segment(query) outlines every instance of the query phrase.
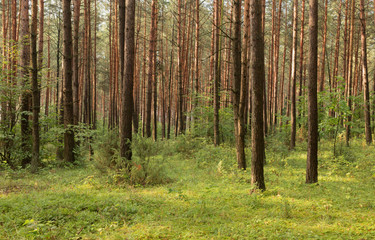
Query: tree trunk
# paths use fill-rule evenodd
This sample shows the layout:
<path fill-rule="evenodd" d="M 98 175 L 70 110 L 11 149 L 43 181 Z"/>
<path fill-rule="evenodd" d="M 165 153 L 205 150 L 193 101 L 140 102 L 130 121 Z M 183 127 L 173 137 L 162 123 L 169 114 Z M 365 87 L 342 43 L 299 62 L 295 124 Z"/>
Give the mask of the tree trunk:
<path fill-rule="evenodd" d="M 305 16 L 305 0 L 302 0 L 302 11 L 301 24 L 300 43 L 300 57 L 299 76 L 298 74 L 299 79 L 299 83 L 298 100 L 299 104 L 301 102 L 303 94 L 302 95 L 303 89 L 303 82 L 304 76 L 303 78 L 304 64 L 304 40 L 305 32 L 304 34 Z M 302 115 L 302 113 L 300 112 L 298 114 L 300 118 Z"/>
<path fill-rule="evenodd" d="M 325 67 L 326 51 L 326 47 L 327 29 L 327 25 L 328 7 L 328 0 L 325 0 L 325 12 L 324 19 L 323 38 L 322 50 L 321 63 L 321 69 L 319 83 L 319 92 L 321 92 L 324 90 L 325 72 Z"/>
<path fill-rule="evenodd" d="M 152 18 L 152 28 L 154 29 L 153 44 L 153 77 L 153 107 L 153 138 L 155 142 L 157 139 L 157 116 L 158 118 L 157 111 L 157 105 L 158 107 L 157 100 L 158 92 L 157 94 L 158 67 L 159 67 L 157 63 L 157 41 L 158 35 L 157 37 L 158 31 L 158 3 L 156 0 L 155 5 L 154 14 Z"/>
<path fill-rule="evenodd" d="M 233 3 L 234 8 L 233 11 L 234 12 L 233 16 L 234 30 L 232 47 L 233 61 L 233 98 L 234 120 L 237 160 L 238 168 L 245 170 L 246 168 L 245 146 L 244 135 L 244 125 L 243 112 L 241 112 L 240 102 L 241 96 L 241 83 L 243 78 L 241 76 L 241 11 L 241 0 L 234 0 Z M 247 49 L 247 42 L 248 38 L 247 34 L 247 18 L 249 18 L 249 1 L 247 0 L 245 2 L 245 31 L 244 44 L 245 42 L 244 50 L 246 55 Z"/>
<path fill-rule="evenodd" d="M 80 14 L 80 10 L 81 0 L 74 0 L 74 27 L 73 58 L 73 98 L 74 124 L 77 125 L 79 120 L 79 114 L 80 116 L 79 109 L 79 30 Z"/>
<path fill-rule="evenodd" d="M 339 56 L 340 38 L 341 19 L 341 15 L 342 1 L 340 1 L 339 9 L 338 13 L 337 26 L 336 34 L 335 51 L 333 77 L 333 87 L 336 88 L 337 86 L 337 81 L 339 65 Z"/>
<path fill-rule="evenodd" d="M 196 0 L 196 7 L 195 26 L 195 50 L 194 48 L 195 54 L 195 60 L 194 64 L 195 76 L 194 74 L 195 81 L 195 85 L 194 104 L 194 111 L 198 105 L 199 89 L 199 65 L 200 63 L 199 58 L 200 60 L 199 51 L 200 29 L 200 1 L 198 0 Z M 198 114 L 192 116 L 196 119 Z"/>
<path fill-rule="evenodd" d="M 48 36 L 48 43 L 47 50 L 48 48 L 47 65 L 47 84 L 45 100 L 45 115 L 48 116 L 49 114 L 49 107 L 51 91 L 51 86 L 50 88 L 51 80 L 51 71 L 50 66 L 51 68 L 50 62 L 51 64 L 50 47 L 50 36 Z"/>
<path fill-rule="evenodd" d="M 182 74 L 183 70 L 183 52 L 182 37 L 183 29 L 181 29 L 182 25 L 182 12 L 181 14 L 182 8 L 182 0 L 178 0 L 178 34 L 177 38 L 178 54 L 178 109 L 177 113 L 178 119 L 178 128 L 176 124 L 176 126 L 177 132 L 176 130 L 175 134 L 184 132 L 184 124 L 185 126 L 183 114 L 184 116 L 183 107 L 183 78 Z"/>
<path fill-rule="evenodd" d="M 95 11 L 94 16 L 94 44 L 93 51 L 94 49 L 93 58 L 93 80 L 92 99 L 92 107 L 93 105 L 92 112 L 92 128 L 96 130 L 97 120 L 97 14 L 97 0 L 95 0 L 94 3 L 94 7 Z"/>
<path fill-rule="evenodd" d="M 9 68 L 12 71 L 9 75 L 9 84 L 16 86 L 17 84 L 16 76 L 17 74 L 17 40 L 18 42 L 17 35 L 18 31 L 17 30 L 19 26 L 21 23 L 17 24 L 17 2 L 16 0 L 12 0 L 11 6 L 11 34 L 10 39 L 11 41 L 9 50 L 13 50 L 14 51 L 9 51 L 10 61 L 11 62 Z M 13 96 L 12 98 L 12 94 L 14 94 L 14 89 L 9 95 L 9 100 L 8 111 L 10 115 L 10 129 L 12 129 L 16 124 L 16 101 L 17 101 Z M 22 126 L 22 114 L 21 116 L 21 124 Z M 21 61 L 21 68 L 22 66 L 22 59 Z M 23 129 L 21 125 L 21 131 Z M 21 50 L 21 55 L 22 53 L 22 48 Z M 18 15 L 21 17 L 21 14 Z M 22 105 L 21 108 L 22 110 Z"/>
<path fill-rule="evenodd" d="M 317 57 L 318 53 L 317 49 L 318 41 L 318 0 L 310 0 L 309 3 L 310 7 L 309 12 L 309 69 L 308 88 L 309 92 L 308 99 L 308 145 L 307 158 L 306 179 L 306 183 L 314 183 L 318 181 L 318 116 L 317 93 Z"/>
<path fill-rule="evenodd" d="M 84 13 L 85 19 L 84 17 L 85 23 L 85 33 L 84 37 L 85 45 L 84 49 L 85 53 L 84 61 L 85 61 L 84 65 L 85 69 L 84 76 L 84 97 L 83 101 L 84 103 L 83 118 L 83 122 L 87 124 L 91 127 L 92 121 L 92 97 L 91 70 L 91 13 L 91 8 L 90 4 L 91 0 L 85 0 L 84 3 L 85 9 Z M 120 72 L 123 75 L 123 71 L 121 67 Z"/>
<path fill-rule="evenodd" d="M 36 172 L 38 168 L 40 160 L 39 158 L 40 144 L 39 118 L 40 106 L 40 87 L 38 82 L 38 78 L 37 43 L 37 30 L 38 20 L 37 16 L 38 12 L 38 0 L 32 0 L 32 14 L 31 35 L 31 39 L 32 61 L 32 103 L 33 107 L 32 112 L 33 112 L 32 135 L 32 152 L 31 171 Z M 43 28 L 40 30 L 43 31 Z"/>
<path fill-rule="evenodd" d="M 215 32 L 215 47 L 216 51 L 215 56 L 215 69 L 214 92 L 214 145 L 217 146 L 220 144 L 219 114 L 220 104 L 220 94 L 221 72 L 221 41 L 220 30 L 219 30 L 221 26 L 221 14 L 222 0 L 216 0 L 216 15 L 215 23 L 216 27 Z"/>
<path fill-rule="evenodd" d="M 291 70 L 291 135 L 290 148 L 292 151 L 295 147 L 296 135 L 296 63 L 297 41 L 297 30 L 298 8 L 298 0 L 294 0 L 293 11 L 293 32 L 292 49 Z"/>
<path fill-rule="evenodd" d="M 3 0 L 2 5 L 2 33 L 3 37 L 2 46 L 2 53 L 4 58 L 6 59 L 7 55 L 7 35 L 8 27 L 7 10 L 9 6 L 8 7 L 7 1 Z M 1 124 L 5 126 L 7 125 L 7 106 L 8 102 L 3 100 L 2 102 L 1 100 Z M 1 65 L 4 76 L 1 81 L 3 82 L 6 87 L 7 85 L 7 76 L 8 74 L 6 73 L 7 69 L 7 65 L 6 61 L 2 61 L 2 65 Z M 6 90 L 2 90 L 1 92 L 4 96 L 8 96 L 8 94 Z"/>
<path fill-rule="evenodd" d="M 148 77 L 147 95 L 146 114 L 146 135 L 147 137 L 151 137 L 151 123 L 152 91 L 153 85 L 152 85 L 154 78 L 155 73 L 154 58 L 156 43 L 156 28 L 155 23 L 157 11 L 156 8 L 157 0 L 153 0 L 152 2 L 151 9 L 151 22 L 149 52 L 149 56 Z"/>
<path fill-rule="evenodd" d="M 261 0 L 250 0 L 251 24 L 251 30 L 252 28 L 251 37 L 251 65 L 250 74 L 252 81 L 252 100 L 253 104 L 252 121 L 252 151 L 251 172 L 252 178 L 251 182 L 258 188 L 265 191 L 264 174 L 263 165 L 265 160 L 263 120 L 263 90 L 265 78 L 264 59 L 264 41 L 262 31 L 262 9 Z"/>
<path fill-rule="evenodd" d="M 346 92 L 347 102 L 348 108 L 350 113 L 348 114 L 346 128 L 346 145 L 349 146 L 350 139 L 351 135 L 351 127 L 350 123 L 352 120 L 352 113 L 351 115 L 352 107 L 352 101 L 351 97 L 352 93 L 352 77 L 353 61 L 354 31 L 354 25 L 355 17 L 354 19 L 355 7 L 355 0 L 352 0 L 350 9 L 351 11 L 350 23 L 349 44 L 347 58 L 347 68 L 346 73 L 347 71 L 346 78 Z"/>
<path fill-rule="evenodd" d="M 282 69 L 282 78 L 281 83 L 280 102 L 279 109 L 280 107 L 279 113 L 280 111 L 280 116 L 282 116 L 284 112 L 284 101 L 285 97 L 284 93 L 285 75 L 286 60 L 287 38 L 288 35 L 287 30 L 288 29 L 287 18 L 288 14 L 287 10 L 287 6 L 286 4 L 285 11 L 285 17 L 286 15 L 285 25 L 284 48 L 283 56 Z M 280 128 L 283 124 L 283 118 L 281 117 L 279 121 Z"/>
<path fill-rule="evenodd" d="M 365 125 L 365 129 L 366 141 L 369 146 L 372 142 L 371 123 L 370 113 L 369 86 L 368 76 L 367 57 L 367 49 L 366 28 L 366 18 L 365 9 L 364 4 L 365 6 L 364 0 L 360 0 L 360 8 L 361 34 L 362 56 L 362 75 L 363 81 L 364 103 L 364 109 Z"/>
<path fill-rule="evenodd" d="M 29 17 L 29 0 L 21 0 L 20 7 L 21 5 L 21 11 L 20 16 L 21 20 L 20 27 L 20 38 L 22 46 L 21 47 L 20 63 L 21 67 L 21 77 L 23 82 L 23 86 L 27 88 L 29 86 L 30 78 L 29 74 L 30 70 L 30 40 Z M 29 89 L 25 89 L 22 93 L 21 100 L 21 142 L 23 154 L 22 157 L 22 166 L 24 167 L 31 162 L 31 152 L 30 139 L 31 133 L 29 123 L 29 116 L 31 95 Z"/>
<path fill-rule="evenodd" d="M 274 78 L 273 83 L 274 84 L 273 89 L 273 98 L 274 98 L 273 102 L 274 112 L 273 116 L 274 116 L 273 120 L 273 124 L 276 128 L 277 120 L 277 115 L 278 107 L 277 109 L 278 103 L 278 81 L 279 77 L 278 73 L 279 69 L 279 52 L 280 44 L 281 18 L 281 14 L 282 0 L 279 0 L 278 9 L 278 13 L 277 22 L 275 28 L 276 34 L 275 38 L 274 57 L 274 62 L 273 71 L 274 69 L 273 78 Z"/>
<path fill-rule="evenodd" d="M 63 0 L 63 12 L 64 34 L 64 48 L 63 52 L 64 60 L 64 125 L 65 129 L 64 140 L 64 157 L 65 161 L 70 162 L 74 162 L 74 144 L 75 146 L 74 137 L 74 132 L 71 126 L 74 124 L 73 113 L 72 73 L 73 72 L 72 59 L 73 61 L 72 50 L 73 45 L 72 40 L 72 35 L 71 12 L 71 0 Z"/>
<path fill-rule="evenodd" d="M 126 3 L 125 38 L 125 55 L 126 57 L 124 74 L 125 72 L 125 80 L 123 88 L 122 97 L 123 97 L 122 104 L 122 119 L 121 140 L 121 157 L 123 157 L 130 161 L 132 157 L 131 143 L 132 139 L 132 127 L 133 101 L 133 88 L 134 74 L 135 52 L 135 0 L 127 0 Z M 129 161 L 127 164 L 129 170 Z"/>

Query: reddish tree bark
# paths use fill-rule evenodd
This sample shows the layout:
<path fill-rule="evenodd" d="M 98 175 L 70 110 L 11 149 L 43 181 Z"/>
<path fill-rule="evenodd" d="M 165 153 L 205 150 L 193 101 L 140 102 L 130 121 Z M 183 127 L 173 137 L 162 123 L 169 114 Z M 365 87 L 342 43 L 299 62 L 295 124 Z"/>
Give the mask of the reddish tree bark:
<path fill-rule="evenodd" d="M 20 4 L 21 8 L 20 19 L 21 17 L 20 28 L 20 39 L 22 44 L 21 49 L 20 61 L 21 69 L 20 77 L 22 78 L 22 84 L 25 88 L 29 85 L 30 81 L 30 37 L 29 14 L 29 0 L 21 0 Z M 31 149 L 30 142 L 31 130 L 29 126 L 29 116 L 28 112 L 30 111 L 31 94 L 29 89 L 25 89 L 22 93 L 21 100 L 21 141 L 22 149 L 24 153 L 22 159 L 22 166 L 24 167 L 31 162 Z"/>
<path fill-rule="evenodd" d="M 74 148 L 75 144 L 74 139 L 74 132 L 71 126 L 74 124 L 73 113 L 73 100 L 72 79 L 73 67 L 72 62 L 73 58 L 72 54 L 73 54 L 72 50 L 73 44 L 72 35 L 71 12 L 71 0 L 63 0 L 63 13 L 64 35 L 64 46 L 63 53 L 64 59 L 64 125 L 65 129 L 64 138 L 64 160 L 68 162 L 74 162 L 75 158 L 74 153 Z"/>
<path fill-rule="evenodd" d="M 325 13 L 324 17 L 323 34 L 323 42 L 322 47 L 321 66 L 319 83 L 319 92 L 321 92 L 324 90 L 325 74 L 325 66 L 326 52 L 326 48 L 327 30 L 327 26 L 328 8 L 328 0 L 325 0 Z"/>
<path fill-rule="evenodd" d="M 252 119 L 252 149 L 251 172 L 252 178 L 251 182 L 258 188 L 262 190 L 266 190 L 264 179 L 264 174 L 263 165 L 265 160 L 264 143 L 263 114 L 263 91 L 265 78 L 264 59 L 264 41 L 262 31 L 262 9 L 261 0 L 250 0 L 251 26 L 252 31 L 250 36 L 251 42 L 251 63 L 250 74 L 252 81 L 253 114 Z"/>
<path fill-rule="evenodd" d="M 32 107 L 33 118 L 32 125 L 32 150 L 31 171 L 36 172 L 39 166 L 40 160 L 39 156 L 40 148 L 40 132 L 39 123 L 40 101 L 40 87 L 38 81 L 38 63 L 37 56 L 38 58 L 37 47 L 37 35 L 38 16 L 37 18 L 38 12 L 38 0 L 32 0 L 32 14 L 31 35 L 31 39 L 32 61 Z M 43 31 L 43 27 L 39 30 Z"/>
<path fill-rule="evenodd" d="M 78 124 L 80 112 L 79 114 L 79 30 L 80 14 L 80 10 L 81 0 L 74 0 L 74 28 L 73 49 L 73 102 L 74 120 L 74 124 Z"/>
<path fill-rule="evenodd" d="M 122 106 L 121 129 L 120 133 L 121 139 L 121 150 L 120 148 L 121 157 L 123 157 L 130 161 L 132 157 L 131 143 L 132 139 L 132 128 L 133 102 L 133 88 L 134 74 L 135 52 L 135 0 L 126 0 L 126 4 L 125 37 L 125 55 L 126 57 L 124 74 L 125 72 L 125 81 L 123 87 L 122 98 Z M 129 168 L 130 162 L 127 162 L 127 167 Z"/>
<path fill-rule="evenodd" d="M 298 0 L 294 0 L 293 11 L 293 32 L 292 49 L 291 70 L 291 134 L 290 149 L 294 149 L 295 147 L 296 135 L 296 63 L 297 41 L 297 30 L 298 8 Z"/>
<path fill-rule="evenodd" d="M 245 80 L 241 75 L 241 9 L 241 0 L 234 0 L 233 3 L 234 8 L 233 11 L 234 12 L 233 16 L 234 30 L 232 47 L 233 61 L 233 100 L 234 118 L 236 145 L 237 164 L 239 169 L 246 169 L 245 147 L 244 130 L 244 119 L 243 112 L 241 108 L 241 91 L 244 87 L 241 83 Z M 248 23 L 247 19 L 250 17 L 249 12 L 249 1 L 247 0 L 245 2 L 245 24 L 244 51 L 246 56 L 247 50 L 247 46 L 248 38 L 247 33 Z M 245 62 L 245 66 L 246 68 L 247 59 Z M 244 56 L 245 60 L 246 59 L 248 58 Z"/>
<path fill-rule="evenodd" d="M 310 8 L 309 11 L 309 64 L 308 71 L 309 69 L 308 88 L 308 145 L 307 156 L 306 179 L 306 183 L 314 183 L 318 181 L 318 115 L 317 92 L 317 63 L 318 47 L 317 49 L 318 41 L 318 0 L 310 0 L 309 3 Z"/>
<path fill-rule="evenodd" d="M 372 142 L 371 123 L 370 112 L 370 108 L 369 85 L 368 75 L 367 56 L 367 50 L 366 27 L 366 21 L 365 6 L 364 0 L 360 0 L 360 16 L 361 34 L 362 66 L 363 89 L 364 95 L 364 109 L 365 125 L 365 129 L 366 141 L 369 146 Z"/>

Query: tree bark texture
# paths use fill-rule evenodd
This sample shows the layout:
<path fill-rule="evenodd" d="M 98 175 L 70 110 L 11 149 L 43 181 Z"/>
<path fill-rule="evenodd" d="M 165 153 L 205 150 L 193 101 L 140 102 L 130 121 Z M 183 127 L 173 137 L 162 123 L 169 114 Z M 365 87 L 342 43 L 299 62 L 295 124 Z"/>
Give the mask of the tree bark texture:
<path fill-rule="evenodd" d="M 309 0 L 310 9 L 309 10 L 309 61 L 308 96 L 308 147 L 307 158 L 306 179 L 306 183 L 316 183 L 318 180 L 318 115 L 317 92 L 317 63 L 318 47 L 317 49 L 318 41 L 318 0 Z"/>
<path fill-rule="evenodd" d="M 251 56 L 251 62 L 250 75 L 252 82 L 252 102 L 253 106 L 252 119 L 252 151 L 251 172 L 252 178 L 251 182 L 258 188 L 265 191 L 264 173 L 263 167 L 265 154 L 264 149 L 263 111 L 263 90 L 265 78 L 264 55 L 264 40 L 262 32 L 262 7 L 261 0 L 250 0 L 251 26 L 252 31 L 250 36 Z"/>
<path fill-rule="evenodd" d="M 63 0 L 63 13 L 64 35 L 64 44 L 63 53 L 64 59 L 64 125 L 65 129 L 64 138 L 64 160 L 68 162 L 74 162 L 74 144 L 75 146 L 74 137 L 74 132 L 71 126 L 74 124 L 73 113 L 73 98 L 72 81 L 73 67 L 72 63 L 73 57 L 72 46 L 73 48 L 72 34 L 71 11 L 71 0 Z"/>

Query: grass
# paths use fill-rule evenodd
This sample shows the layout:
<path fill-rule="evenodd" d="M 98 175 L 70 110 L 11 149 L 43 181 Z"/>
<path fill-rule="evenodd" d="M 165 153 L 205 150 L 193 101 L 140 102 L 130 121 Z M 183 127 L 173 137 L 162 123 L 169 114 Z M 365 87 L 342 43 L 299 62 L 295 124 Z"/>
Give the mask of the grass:
<path fill-rule="evenodd" d="M 92 163 L 88 163 L 86 167 L 42 170 L 38 175 L 32 175 L 25 171 L 12 172 L 6 171 L 0 173 L 0 239 L 375 239 L 375 149 L 358 140 L 353 141 L 350 148 L 342 147 L 338 157 L 333 157 L 331 142 L 322 141 L 320 145 L 319 162 L 319 183 L 310 185 L 304 184 L 306 155 L 305 144 L 300 143 L 295 151 L 287 153 L 282 144 L 269 143 L 267 150 L 267 163 L 265 167 L 266 191 L 251 193 L 250 172 L 238 172 L 235 166 L 235 149 L 231 146 L 223 146 L 216 148 L 202 140 L 186 140 L 169 142 L 164 145 L 168 153 L 163 150 L 156 157 L 164 161 L 168 176 L 174 180 L 168 184 L 145 187 L 137 187 L 111 183 L 110 176 L 104 175 L 95 169 Z"/>

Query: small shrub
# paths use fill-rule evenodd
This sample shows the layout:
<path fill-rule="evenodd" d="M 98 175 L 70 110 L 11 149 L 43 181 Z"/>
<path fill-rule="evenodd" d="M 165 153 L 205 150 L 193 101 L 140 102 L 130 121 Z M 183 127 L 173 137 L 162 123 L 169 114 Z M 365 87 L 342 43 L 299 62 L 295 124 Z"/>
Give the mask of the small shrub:
<path fill-rule="evenodd" d="M 104 173 L 109 171 L 118 169 L 119 167 L 120 161 L 118 161 L 119 153 L 118 155 L 119 144 L 118 131 L 116 129 L 108 131 L 106 134 L 99 134 L 93 145 L 94 151 L 94 156 L 93 156 L 95 167 Z"/>
<path fill-rule="evenodd" d="M 96 168 L 103 173 L 107 173 L 112 183 L 117 184 L 127 183 L 133 185 L 138 185 L 142 186 L 149 185 L 161 184 L 169 182 L 171 180 L 166 175 L 163 159 L 160 154 L 162 151 L 162 144 L 159 142 L 155 142 L 150 138 L 145 138 L 139 135 L 135 135 L 132 142 L 133 158 L 130 164 L 130 168 L 125 165 L 127 160 L 120 157 L 119 148 L 119 140 L 117 131 L 112 131 L 107 134 L 104 134 L 95 141 L 97 143 L 94 148 L 94 156 L 93 156 Z"/>
<path fill-rule="evenodd" d="M 167 183 L 171 180 L 166 174 L 164 163 L 164 158 L 160 155 L 162 148 L 162 144 L 159 142 L 155 142 L 150 138 L 145 138 L 140 135 L 138 135 L 133 138 L 132 147 L 134 155 L 132 162 L 132 167 L 129 176 L 129 183 L 133 185 L 153 185 Z"/>

